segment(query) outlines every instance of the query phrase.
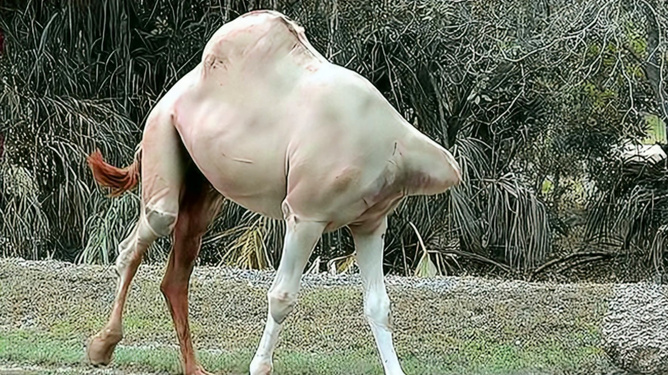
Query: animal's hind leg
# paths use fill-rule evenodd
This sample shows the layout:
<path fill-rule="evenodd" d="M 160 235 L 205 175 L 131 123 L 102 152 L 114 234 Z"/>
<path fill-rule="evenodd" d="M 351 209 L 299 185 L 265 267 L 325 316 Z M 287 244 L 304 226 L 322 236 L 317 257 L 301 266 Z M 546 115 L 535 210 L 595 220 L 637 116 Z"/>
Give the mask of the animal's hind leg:
<path fill-rule="evenodd" d="M 350 227 L 356 248 L 358 266 L 359 266 L 364 288 L 364 312 L 370 324 L 377 345 L 386 375 L 404 375 L 398 360 L 392 340 L 390 312 L 390 301 L 385 288 L 383 270 L 384 237 L 387 225 L 387 219 L 383 218 L 381 224 L 364 227 Z"/>
<path fill-rule="evenodd" d="M 119 277 L 115 300 L 109 320 L 105 327 L 95 336 L 91 340 L 88 346 L 87 352 L 89 360 L 93 365 L 105 365 L 110 362 L 115 347 L 122 338 L 122 315 L 129 287 L 138 267 L 147 248 L 158 237 L 151 228 L 146 216 L 142 215 L 140 219 L 129 236 L 119 245 L 119 255 L 117 259 L 116 266 Z"/>
<path fill-rule="evenodd" d="M 163 116 L 157 111 L 152 114 L 147 122 L 142 143 L 143 152 L 142 159 L 142 201 L 140 218 L 130 235 L 119 246 L 119 254 L 115 264 L 119 277 L 115 299 L 109 320 L 105 327 L 88 342 L 87 355 L 90 362 L 95 365 L 110 363 L 114 349 L 122 337 L 122 315 L 129 287 L 146 250 L 158 237 L 169 235 L 177 220 L 180 191 L 184 177 L 187 158 L 178 135 L 172 124 L 169 116 Z"/>
<path fill-rule="evenodd" d="M 168 265 L 161 286 L 161 290 L 167 302 L 174 323 L 181 350 L 184 375 L 196 375 L 207 374 L 197 362 L 192 344 L 188 319 L 188 285 L 195 261 L 199 253 L 202 238 L 209 224 L 218 212 L 222 198 L 194 167 L 188 176 L 179 210 L 179 216 L 174 230 L 173 247 L 169 258 Z"/>

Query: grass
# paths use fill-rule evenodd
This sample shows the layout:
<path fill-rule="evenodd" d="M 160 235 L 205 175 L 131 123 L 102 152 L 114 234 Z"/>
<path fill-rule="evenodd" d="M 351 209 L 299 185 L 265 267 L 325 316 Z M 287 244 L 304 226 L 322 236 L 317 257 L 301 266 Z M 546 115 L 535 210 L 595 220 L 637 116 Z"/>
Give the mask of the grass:
<path fill-rule="evenodd" d="M 463 356 L 427 357 L 406 356 L 402 358 L 403 368 L 410 374 L 478 374 L 545 373 L 577 372 L 579 365 L 601 354 L 598 350 L 590 348 L 570 352 L 563 345 L 541 346 L 522 348 L 515 346 L 486 342 L 482 340 L 472 340 L 457 346 Z M 60 340 L 50 335 L 27 331 L 15 331 L 0 337 L 0 361 L 12 363 L 38 365 L 47 367 L 85 366 L 82 356 L 83 345 L 79 340 Z M 289 350 L 277 350 L 276 374 L 382 374 L 382 369 L 378 359 L 363 350 L 350 350 L 340 353 L 308 353 Z M 146 346 L 142 347 L 120 346 L 115 353 L 113 367 L 125 370 L 175 373 L 179 372 L 178 351 L 176 347 L 166 346 Z M 206 368 L 221 374 L 246 374 L 253 353 L 250 349 L 233 352 L 212 350 L 200 350 L 199 357 Z"/>
<path fill-rule="evenodd" d="M 606 285 L 559 285 L 498 282 L 490 280 L 465 278 L 454 280 L 446 289 L 408 288 L 390 284 L 397 351 L 407 374 L 581 374 L 600 372 L 609 366 L 600 346 L 599 326 L 606 309 L 610 287 Z M 78 267 L 63 265 L 56 269 L 37 263 L 24 264 L 0 260 L 0 363 L 38 365 L 47 370 L 67 366 L 85 370 L 83 345 L 105 322 L 113 295 L 114 283 L 113 272 L 94 266 Z M 363 317 L 361 289 L 353 285 L 303 289 L 297 310 L 288 319 L 275 355 L 275 374 L 383 374 L 371 333 Z M 204 269 L 193 281 L 191 296 L 192 329 L 199 356 L 207 369 L 219 374 L 245 374 L 260 336 L 266 311 L 266 284 L 226 276 L 222 270 Z M 142 267 L 132 290 L 125 316 L 125 337 L 115 354 L 112 368 L 124 372 L 179 373 L 178 348 L 167 310 L 158 290 L 160 267 Z"/>

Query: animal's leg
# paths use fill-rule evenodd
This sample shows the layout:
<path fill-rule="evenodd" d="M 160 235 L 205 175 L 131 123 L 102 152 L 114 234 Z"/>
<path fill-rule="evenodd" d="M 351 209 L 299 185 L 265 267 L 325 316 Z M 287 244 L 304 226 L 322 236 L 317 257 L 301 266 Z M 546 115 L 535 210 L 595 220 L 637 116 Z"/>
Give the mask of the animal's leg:
<path fill-rule="evenodd" d="M 104 328 L 89 341 L 87 355 L 91 363 L 96 365 L 109 363 L 116 345 L 122 339 L 122 315 L 129 287 L 146 250 L 153 241 L 161 236 L 166 236 L 170 234 L 177 220 L 180 191 L 185 173 L 187 160 L 180 138 L 173 126 L 169 114 L 165 115 L 158 111 L 154 111 L 147 122 L 142 143 L 142 163 L 141 167 L 142 183 L 142 201 L 140 218 L 133 231 L 119 246 L 119 253 L 116 263 L 116 269 L 119 276 L 114 305 L 108 322 Z"/>
<path fill-rule="evenodd" d="M 287 227 L 283 250 L 282 258 L 273 283 L 268 293 L 268 300 L 269 308 L 266 325 L 257 351 L 250 365 L 250 375 L 269 375 L 272 371 L 272 355 L 284 320 L 294 307 L 299 289 L 302 273 L 310 255 L 325 227 L 325 223 L 300 221 L 293 216 L 287 218 Z"/>
<path fill-rule="evenodd" d="M 110 362 L 115 347 L 122 338 L 122 315 L 129 287 L 146 250 L 154 240 L 158 238 L 158 233 L 168 233 L 169 229 L 176 220 L 176 215 L 164 215 L 150 211 L 141 215 L 132 232 L 119 246 L 119 253 L 116 263 L 116 270 L 119 276 L 115 299 L 109 321 L 101 331 L 91 339 L 88 345 L 87 352 L 90 363 L 94 365 L 105 365 Z"/>
<path fill-rule="evenodd" d="M 185 375 L 196 375 L 207 374 L 197 362 L 192 344 L 188 319 L 188 285 L 195 261 L 199 253 L 202 238 L 209 224 L 219 210 L 221 197 L 197 171 L 198 176 L 189 176 L 186 180 L 185 192 L 179 207 L 179 215 L 174 232 L 173 247 L 169 257 L 168 265 L 161 286 L 161 290 L 167 302 L 174 324 L 181 349 L 183 370 Z"/>
<path fill-rule="evenodd" d="M 364 290 L 364 312 L 370 324 L 386 374 L 391 375 L 403 375 L 404 373 L 399 363 L 393 344 L 391 330 L 390 301 L 385 288 L 383 270 L 384 237 L 387 226 L 387 220 L 385 217 L 380 225 L 373 229 L 351 228 L 356 248 L 358 265 L 360 269 Z"/>

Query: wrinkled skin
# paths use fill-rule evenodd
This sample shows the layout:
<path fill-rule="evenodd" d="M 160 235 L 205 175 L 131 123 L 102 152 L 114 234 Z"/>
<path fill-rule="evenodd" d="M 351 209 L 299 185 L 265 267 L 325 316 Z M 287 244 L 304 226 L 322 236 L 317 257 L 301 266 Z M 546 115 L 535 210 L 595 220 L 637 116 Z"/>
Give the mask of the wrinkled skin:
<path fill-rule="evenodd" d="M 147 121 L 141 146 L 142 212 L 134 232 L 121 244 L 117 267 L 120 277 L 116 300 L 109 323 L 90 343 L 88 353 L 91 363 L 109 363 L 113 349 L 122 336 L 122 313 L 128 287 L 148 245 L 158 237 L 174 233 L 174 244 L 162 289 L 173 317 L 186 374 L 205 373 L 195 359 L 188 326 L 187 295 L 189 277 L 206 227 L 216 215 L 221 196 L 252 210 L 288 223 L 281 262 L 268 295 L 269 308 L 265 330 L 250 368 L 251 375 L 263 375 L 272 373 L 272 354 L 284 320 L 295 304 L 302 272 L 321 234 L 347 225 L 352 232 L 364 288 L 364 312 L 369 321 L 386 374 L 403 375 L 392 341 L 389 305 L 382 272 L 383 239 L 388 215 L 404 196 L 438 194 L 460 182 L 459 167 L 449 152 L 413 128 L 366 79 L 351 71 L 328 62 L 307 41 L 303 29 L 276 12 L 260 11 L 246 14 L 220 28 L 206 45 L 201 63 L 178 82 L 155 107 Z"/>

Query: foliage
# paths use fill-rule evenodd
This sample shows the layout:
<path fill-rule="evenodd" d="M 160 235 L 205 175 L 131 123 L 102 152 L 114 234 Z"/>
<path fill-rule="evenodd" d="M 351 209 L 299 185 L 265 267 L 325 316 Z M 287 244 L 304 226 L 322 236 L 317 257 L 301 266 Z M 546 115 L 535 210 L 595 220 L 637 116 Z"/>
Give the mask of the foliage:
<path fill-rule="evenodd" d="M 619 223 L 629 223 L 666 192 L 662 184 L 652 183 L 651 194 L 638 175 L 627 176 L 624 200 L 616 201 L 621 188 L 613 182 L 617 147 L 629 140 L 646 140 L 649 117 L 654 125 L 668 123 L 668 95 L 665 84 L 668 35 L 664 27 L 668 14 L 665 3 L 639 0 L 525 2 L 520 0 L 453 2 L 431 0 L 383 2 L 330 1 L 146 0 L 137 2 L 116 0 L 38 2 L 13 0 L 0 4 L 0 29 L 5 41 L 0 57 L 0 128 L 4 143 L 0 235 L 4 254 L 38 258 L 52 255 L 64 259 L 105 263 L 113 260 L 115 249 L 138 212 L 136 196 L 130 195 L 117 202 L 103 198 L 95 188 L 83 162 L 86 154 L 98 147 L 116 165 L 129 163 L 150 107 L 184 74 L 199 62 L 204 44 L 220 25 L 251 9 L 270 8 L 279 10 L 303 25 L 312 44 L 329 59 L 367 77 L 406 118 L 422 131 L 452 151 L 462 167 L 465 184 L 438 197 L 413 197 L 403 202 L 390 219 L 386 245 L 386 267 L 400 274 L 413 274 L 418 267 L 428 274 L 494 270 L 525 273 L 555 257 L 565 256 L 590 242 L 617 236 Z M 253 267 L 275 266 L 280 258 L 282 224 L 256 216 L 233 204 L 226 204 L 204 241 L 203 262 Z M 324 236 L 312 258 L 315 268 L 325 269 L 330 259 L 342 259 L 354 249 L 348 231 L 342 230 Z M 662 237 L 651 236 L 668 224 L 662 214 L 653 214 L 640 246 L 654 246 L 655 262 L 662 263 Z M 601 235 L 572 244 L 573 233 L 580 233 L 585 225 Z M 14 189 L 18 177 L 30 180 L 31 189 Z M 166 243 L 162 241 L 154 257 L 163 257 Z M 584 224 L 594 216 L 603 225 Z"/>
<path fill-rule="evenodd" d="M 613 173 L 602 186 L 606 188 L 596 199 L 592 201 L 587 224 L 588 237 L 607 240 L 610 236 L 621 239 L 623 248 L 632 251 L 636 251 L 650 261 L 655 271 L 662 275 L 664 271 L 664 255 L 666 251 L 668 230 L 668 192 L 666 188 L 668 181 L 668 175 L 665 160 L 657 163 L 646 163 L 634 161 L 628 161 L 621 158 L 606 169 Z"/>

